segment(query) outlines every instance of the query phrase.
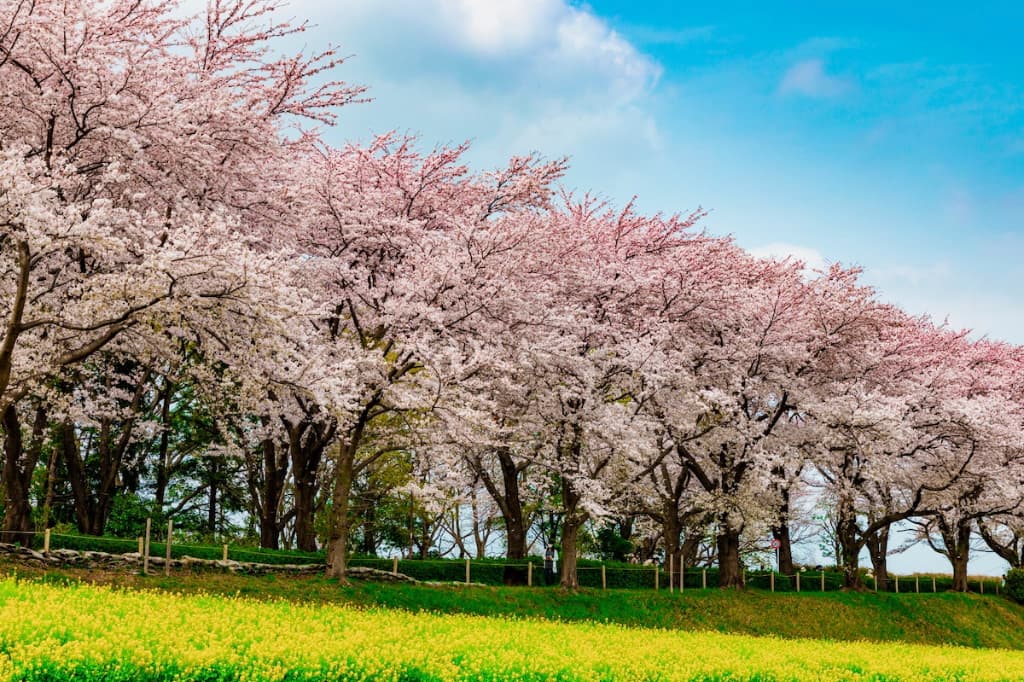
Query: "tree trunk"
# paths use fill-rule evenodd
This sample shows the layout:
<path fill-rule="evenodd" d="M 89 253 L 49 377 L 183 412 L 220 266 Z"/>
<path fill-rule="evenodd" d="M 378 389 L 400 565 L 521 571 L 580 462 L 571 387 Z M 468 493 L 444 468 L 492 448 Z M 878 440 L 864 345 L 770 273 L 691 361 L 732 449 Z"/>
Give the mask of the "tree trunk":
<path fill-rule="evenodd" d="M 257 521 L 260 538 L 260 548 L 279 549 L 281 545 L 281 533 L 285 522 L 280 518 L 285 483 L 288 475 L 290 463 L 287 444 L 279 441 L 271 435 L 261 440 L 257 448 L 245 449 L 245 466 L 246 482 L 249 493 L 249 506 L 251 516 Z M 266 416 L 260 416 L 260 422 L 265 429 L 270 427 L 272 419 Z"/>
<path fill-rule="evenodd" d="M 317 541 L 314 523 L 315 509 L 315 497 L 317 489 L 317 475 L 320 465 L 324 448 L 320 445 L 316 445 L 298 457 L 293 456 L 293 465 L 301 462 L 301 466 L 293 467 L 294 479 L 296 544 L 299 550 L 312 552 L 317 550 Z"/>
<path fill-rule="evenodd" d="M 217 522 L 217 508 L 218 500 L 217 496 L 218 486 L 219 463 L 216 458 L 211 458 L 209 463 L 210 467 L 210 475 L 207 506 L 207 530 L 211 535 L 215 535 Z"/>
<path fill-rule="evenodd" d="M 288 452 L 291 462 L 294 484 L 295 506 L 295 524 L 296 544 L 299 549 L 305 551 L 317 551 L 317 541 L 314 521 L 317 478 L 325 448 L 334 438 L 337 426 L 333 420 L 325 421 L 320 420 L 320 411 L 317 405 L 303 405 L 305 417 L 297 423 L 281 418 L 288 435 Z"/>
<path fill-rule="evenodd" d="M 521 470 L 517 466 L 508 450 L 503 448 L 497 453 L 502 474 L 504 504 L 499 504 L 506 530 L 506 560 L 518 562 L 526 558 L 527 551 L 527 534 L 519 487 Z M 526 570 L 519 567 L 505 566 L 503 580 L 506 585 L 524 585 L 527 581 Z"/>
<path fill-rule="evenodd" d="M 1020 534 L 1014 532 L 1008 542 L 1002 542 L 992 531 L 984 520 L 979 520 L 978 529 L 983 540 L 989 548 L 1001 558 L 1007 561 L 1011 568 L 1024 568 L 1024 543 Z"/>
<path fill-rule="evenodd" d="M 280 549 L 280 529 L 278 525 L 276 509 L 270 510 L 265 508 L 259 519 L 260 527 L 260 547 L 268 549 Z"/>
<path fill-rule="evenodd" d="M 967 577 L 969 553 L 965 548 L 961 553 L 956 555 L 950 559 L 953 567 L 953 590 L 966 593 L 969 589 Z"/>
<path fill-rule="evenodd" d="M 740 556 L 740 532 L 730 527 L 724 520 L 721 525 L 717 540 L 719 571 L 719 587 L 724 588 L 740 588 L 744 587 L 742 568 Z"/>
<path fill-rule="evenodd" d="M 771 529 L 772 536 L 778 545 L 777 551 L 778 569 L 779 573 L 785 576 L 794 576 L 796 571 L 793 560 L 791 536 L 789 524 L 790 512 L 790 491 L 787 483 L 785 467 L 777 467 L 772 470 L 777 481 L 774 485 L 780 490 L 780 506 L 778 512 L 778 521 Z"/>
<path fill-rule="evenodd" d="M 96 466 L 93 490 L 86 489 L 87 529 L 82 532 L 98 536 L 103 535 L 113 502 L 119 488 L 119 480 L 125 456 L 132 441 L 132 436 L 136 418 L 142 406 L 144 397 L 150 385 L 151 370 L 147 369 L 135 386 L 129 409 L 129 416 L 120 423 L 120 432 L 116 433 L 113 421 L 105 418 L 100 420 L 99 434 L 96 440 Z M 83 461 L 87 486 L 89 481 L 88 460 Z M 107 389 L 111 388 L 108 380 Z"/>
<path fill-rule="evenodd" d="M 259 492 L 260 501 L 258 505 L 260 532 L 260 547 L 279 550 L 281 528 L 280 511 L 289 465 L 287 456 L 273 439 L 267 438 L 262 443 L 261 461 L 259 466 L 250 465 L 250 477 L 259 473 L 260 479 L 259 484 L 250 483 L 250 489 Z"/>
<path fill-rule="evenodd" d="M 858 541 L 858 530 L 855 517 L 841 514 L 837 524 L 837 531 L 838 539 L 841 550 L 841 557 L 844 575 L 844 588 L 855 590 L 863 589 L 859 568 L 859 555 L 862 544 Z"/>
<path fill-rule="evenodd" d="M 359 421 L 339 450 L 338 459 L 335 469 L 335 478 L 332 492 L 328 539 L 328 563 L 326 575 L 346 583 L 348 541 L 350 532 L 349 503 L 355 471 L 355 458 L 362 434 L 363 424 Z"/>
<path fill-rule="evenodd" d="M 81 452 L 83 446 L 78 437 L 75 426 L 69 419 L 61 425 L 61 452 L 66 467 L 68 483 L 71 487 L 77 528 L 81 533 L 99 536 L 103 534 L 116 490 L 117 477 L 122 449 L 127 447 L 130 436 L 124 438 L 117 444 L 110 443 L 113 437 L 109 420 L 101 420 L 100 431 L 86 442 L 85 449 L 90 452 L 95 441 L 98 467 L 94 490 L 90 486 L 90 479 L 86 461 Z"/>
<path fill-rule="evenodd" d="M 887 565 L 889 534 L 889 527 L 885 527 L 876 532 L 865 537 L 865 544 L 868 550 L 872 564 L 872 570 L 877 591 L 884 592 L 888 590 L 888 576 Z"/>
<path fill-rule="evenodd" d="M 779 545 L 777 549 L 778 565 L 778 572 L 784 576 L 794 576 L 796 571 L 793 559 L 791 537 L 790 530 L 788 522 L 783 522 L 771 528 L 772 537 Z M 794 580 L 794 578 L 786 578 L 789 580 Z"/>
<path fill-rule="evenodd" d="M 433 538 L 434 525 L 429 512 L 421 508 L 417 509 L 415 504 L 411 505 L 412 512 L 411 519 L 419 519 L 418 532 L 417 531 L 416 523 L 410 526 L 417 557 L 421 560 L 428 559 L 430 550 L 434 545 L 434 536 Z"/>
<path fill-rule="evenodd" d="M 968 592 L 968 565 L 970 553 L 970 547 L 971 525 L 970 521 L 960 521 L 953 527 L 940 520 L 939 526 L 947 557 L 950 561 L 953 569 L 953 583 L 952 590 L 959 592 Z"/>
<path fill-rule="evenodd" d="M 47 476 L 46 491 L 43 506 L 43 524 L 46 529 L 50 527 L 51 513 L 55 497 L 56 469 L 56 465 L 59 454 L 55 448 L 51 448 L 47 466 Z"/>
<path fill-rule="evenodd" d="M 691 525 L 688 530 L 680 549 L 680 558 L 681 562 L 679 565 L 685 568 L 696 566 L 699 552 L 702 541 L 702 534 L 694 533 Z"/>
<path fill-rule="evenodd" d="M 678 505 L 673 501 L 666 501 L 663 506 L 662 519 L 662 533 L 665 550 L 666 569 L 670 566 L 674 569 L 669 578 L 671 585 L 680 585 L 681 577 L 677 580 L 676 575 L 681 576 L 680 569 L 683 552 L 680 545 L 680 540 L 682 532 L 682 525 L 678 512 Z"/>
<path fill-rule="evenodd" d="M 68 483 L 71 487 L 77 528 L 82 534 L 90 534 L 90 517 L 88 505 L 88 487 L 85 477 L 84 465 L 81 457 L 79 440 L 76 433 L 74 425 L 70 420 L 65 420 L 61 427 L 61 449 L 66 469 Z"/>
<path fill-rule="evenodd" d="M 169 451 L 171 428 L 170 413 L 175 385 L 169 380 L 165 379 L 165 384 L 161 397 L 161 404 L 160 423 L 163 427 L 160 436 L 157 457 L 155 480 L 155 511 L 162 514 L 170 473 L 170 455 Z"/>
<path fill-rule="evenodd" d="M 579 530 L 585 521 L 586 516 L 578 511 L 580 497 L 572 488 L 570 481 L 564 478 L 561 482 L 563 507 L 565 511 L 562 526 L 560 560 L 561 558 L 560 584 L 563 589 L 574 590 L 579 587 L 577 571 L 578 537 Z"/>
<path fill-rule="evenodd" d="M 89 527 L 88 533 L 97 536 L 102 535 L 116 484 L 119 467 L 112 448 L 112 425 L 110 419 L 101 419 L 100 424 L 100 431 L 98 441 L 98 468 L 95 485 L 95 496 L 90 496 L 87 502 L 89 513 L 88 523 Z"/>
<path fill-rule="evenodd" d="M 14 405 L 10 405 L 3 411 L 4 447 L 4 462 L 2 479 L 4 483 L 4 517 L 0 540 L 7 543 L 20 543 L 27 546 L 31 544 L 33 537 L 33 526 L 31 510 L 31 481 L 41 448 L 42 439 L 46 424 L 46 412 L 41 408 L 37 409 L 33 428 L 32 441 L 27 449 L 24 445 L 19 416 Z"/>
<path fill-rule="evenodd" d="M 366 555 L 376 556 L 378 548 L 376 505 L 370 503 L 362 510 L 362 532 L 358 551 Z"/>
<path fill-rule="evenodd" d="M 480 477 L 488 493 L 497 505 L 506 529 L 506 560 L 515 561 L 525 559 L 527 551 L 527 527 L 520 494 L 520 478 L 523 468 L 517 464 L 508 448 L 501 447 L 495 451 L 502 477 L 500 490 L 492 478 L 488 469 L 479 457 L 466 459 L 469 464 Z M 503 580 L 506 585 L 525 585 L 527 581 L 526 570 L 518 567 L 505 566 Z"/>

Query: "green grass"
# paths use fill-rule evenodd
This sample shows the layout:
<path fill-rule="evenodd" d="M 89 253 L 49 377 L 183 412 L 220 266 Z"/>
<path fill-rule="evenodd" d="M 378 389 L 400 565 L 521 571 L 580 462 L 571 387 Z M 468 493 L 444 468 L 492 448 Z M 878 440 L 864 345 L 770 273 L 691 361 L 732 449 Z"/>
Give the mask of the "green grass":
<path fill-rule="evenodd" d="M 346 587 L 320 576 L 306 577 L 280 575 L 246 576 L 213 572 L 148 577 L 77 570 L 45 571 L 17 568 L 19 578 L 54 583 L 87 581 L 128 588 L 154 589 L 178 593 L 208 593 L 297 602 L 345 604 L 412 611 L 543 618 L 548 620 L 609 622 L 632 626 L 838 640 L 902 641 L 912 643 L 1024 649 L 1024 608 L 1002 597 L 949 593 L 927 594 L 820 593 L 774 594 L 763 591 L 686 590 L 683 594 L 648 590 L 607 590 L 583 589 L 571 594 L 555 588 L 388 584 L 354 581 Z"/>
<path fill-rule="evenodd" d="M 855 641 L 846 642 L 630 627 L 615 624 L 552 622 L 544 619 L 409 612 L 400 610 L 248 599 L 235 596 L 180 594 L 150 590 L 132 590 L 80 584 L 64 585 L 41 584 L 66 580 L 63 576 L 45 576 L 45 581 L 0 579 L 0 682 L 55 682 L 65 680 L 103 682 L 207 680 L 211 682 L 298 682 L 391 680 L 395 682 L 617 681 L 706 682 L 923 682 L 1007 682 L 1024 679 L 1024 651 Z M 403 588 L 392 593 L 415 594 Z"/>

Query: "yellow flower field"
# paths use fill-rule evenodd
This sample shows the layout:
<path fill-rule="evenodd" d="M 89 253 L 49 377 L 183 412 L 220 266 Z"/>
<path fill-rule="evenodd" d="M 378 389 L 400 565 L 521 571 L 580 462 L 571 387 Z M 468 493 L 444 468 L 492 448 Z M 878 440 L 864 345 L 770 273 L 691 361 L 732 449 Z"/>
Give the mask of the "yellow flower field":
<path fill-rule="evenodd" d="M 872 643 L 845 643 L 637 629 L 601 624 L 571 624 L 452 615 L 373 611 L 207 596 L 182 596 L 153 592 L 125 592 L 90 586 L 60 587 L 2 579 L 0 589 L 0 680 L 366 680 L 961 680 L 1024 680 L 1024 652 Z"/>

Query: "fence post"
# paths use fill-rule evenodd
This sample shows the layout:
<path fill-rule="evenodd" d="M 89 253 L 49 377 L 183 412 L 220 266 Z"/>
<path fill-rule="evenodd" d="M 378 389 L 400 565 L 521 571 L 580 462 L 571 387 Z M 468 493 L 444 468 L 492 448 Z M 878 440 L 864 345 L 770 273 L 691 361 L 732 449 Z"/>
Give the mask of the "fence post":
<path fill-rule="evenodd" d="M 138 536 L 138 553 L 141 559 L 145 549 L 144 540 L 144 536 Z"/>
<path fill-rule="evenodd" d="M 774 570 L 770 572 L 770 589 L 773 594 L 775 591 L 775 575 Z"/>
<path fill-rule="evenodd" d="M 48 554 L 50 551 L 50 541 L 51 529 L 46 527 L 44 535 L 44 553 Z"/>
<path fill-rule="evenodd" d="M 394 558 L 393 556 L 392 569 L 392 574 L 397 576 L 398 572 L 398 564 L 399 560 L 397 556 L 395 556 Z"/>
<path fill-rule="evenodd" d="M 685 564 L 681 555 L 680 559 L 679 574 L 679 589 L 681 593 L 684 590 L 685 586 Z"/>
<path fill-rule="evenodd" d="M 532 587 L 532 573 L 533 575 L 532 561 L 529 561 L 527 565 L 528 571 L 528 587 Z"/>
<path fill-rule="evenodd" d="M 466 557 L 465 564 L 465 584 L 468 585 L 470 584 L 470 559 Z"/>
<path fill-rule="evenodd" d="M 224 542 L 222 549 L 222 561 L 226 562 L 227 560 L 228 562 L 228 544 Z"/>
<path fill-rule="evenodd" d="M 824 592 L 826 591 L 825 580 L 825 573 L 826 572 L 822 571 L 820 577 L 821 591 Z"/>
<path fill-rule="evenodd" d="M 932 581 L 933 593 L 937 593 L 936 584 L 936 580 L 934 576 L 932 576 L 931 581 Z"/>
<path fill-rule="evenodd" d="M 674 590 L 674 556 L 670 552 L 669 557 L 669 570 L 668 574 L 669 584 L 669 590 L 671 594 Z"/>
<path fill-rule="evenodd" d="M 655 591 L 659 590 L 659 577 L 660 569 L 659 565 L 655 561 L 654 568 L 654 587 Z"/>
<path fill-rule="evenodd" d="M 919 587 L 919 577 L 915 575 L 915 593 L 919 593 L 920 592 Z"/>
<path fill-rule="evenodd" d="M 702 589 L 707 589 L 706 569 L 705 567 L 703 570 L 702 568 Z"/>
<path fill-rule="evenodd" d="M 601 568 L 602 590 L 607 590 L 606 566 L 602 562 Z"/>
<path fill-rule="evenodd" d="M 150 545 L 151 537 L 151 518 L 147 516 L 145 531 L 145 543 L 143 561 L 143 575 L 148 575 L 149 556 L 151 544 Z"/>
<path fill-rule="evenodd" d="M 801 591 L 800 586 L 800 573 L 798 570 L 795 575 L 796 579 L 796 590 L 798 593 Z"/>
<path fill-rule="evenodd" d="M 984 593 L 984 579 L 980 579 L 979 581 L 980 585 L 980 594 L 983 595 Z"/>
<path fill-rule="evenodd" d="M 168 519 L 168 526 L 166 542 L 165 574 L 165 576 L 169 577 L 170 569 L 172 545 L 173 525 L 173 519 Z"/>
<path fill-rule="evenodd" d="M 899 579 L 898 575 L 896 576 L 895 577 L 895 593 L 899 594 Z"/>

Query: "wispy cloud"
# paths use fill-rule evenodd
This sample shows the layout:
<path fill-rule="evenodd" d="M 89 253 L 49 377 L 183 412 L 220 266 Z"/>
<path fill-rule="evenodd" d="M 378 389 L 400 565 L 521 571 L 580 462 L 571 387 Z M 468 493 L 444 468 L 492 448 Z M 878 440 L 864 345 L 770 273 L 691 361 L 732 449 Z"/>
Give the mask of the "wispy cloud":
<path fill-rule="evenodd" d="M 335 5 L 317 0 L 299 0 L 299 4 L 324 15 L 325 24 L 346 26 L 348 36 L 357 36 L 361 53 L 378 61 L 399 61 L 416 55 L 419 73 L 442 70 L 465 73 L 476 78 L 489 77 L 491 83 L 473 83 L 479 89 L 500 80 L 509 87 L 529 83 L 534 92 L 563 91 L 568 95 L 578 95 L 581 86 L 602 88 L 602 95 L 620 103 L 631 101 L 649 92 L 657 83 L 663 70 L 659 63 L 636 47 L 605 20 L 586 7 L 563 0 L 519 0 L 515 2 L 495 2 L 491 0 L 391 0 L 384 2 L 353 0 Z"/>
<path fill-rule="evenodd" d="M 900 264 L 874 269 L 873 274 L 877 280 L 906 284 L 916 287 L 924 285 L 933 286 L 939 282 L 950 278 L 954 274 L 948 262 L 939 262 L 930 265 L 920 266 L 905 264 Z"/>
<path fill-rule="evenodd" d="M 499 164 L 510 155 L 536 150 L 550 156 L 570 156 L 574 162 L 596 168 L 615 168 L 658 152 L 662 139 L 654 102 L 663 66 L 588 6 L 571 0 L 518 0 L 514 3 L 482 0 L 291 0 L 291 7 L 301 16 L 309 16 L 314 27 L 302 39 L 309 44 L 338 43 L 342 52 L 356 55 L 343 66 L 344 79 L 370 85 L 371 104 L 344 109 L 339 127 L 329 133 L 333 141 L 367 138 L 368 133 L 396 129 L 424 136 L 424 144 L 474 142 L 468 161 L 483 165 Z"/>
<path fill-rule="evenodd" d="M 828 261 L 822 253 L 814 248 L 781 242 L 776 242 L 749 249 L 750 253 L 757 258 L 783 260 L 788 259 L 795 259 L 803 262 L 805 266 L 804 273 L 809 276 L 828 267 Z"/>
<path fill-rule="evenodd" d="M 853 90 L 852 80 L 827 73 L 823 60 L 818 58 L 813 58 L 800 61 L 792 65 L 784 74 L 779 85 L 779 93 L 784 94 L 794 94 L 814 98 L 835 98 Z"/>
<path fill-rule="evenodd" d="M 444 24 L 443 28 L 470 49 L 480 53 L 496 55 L 533 47 L 544 40 L 550 27 L 562 20 L 562 3 L 546 0 L 523 0 L 517 3 L 483 2 L 475 0 L 441 0 L 438 8 Z"/>

